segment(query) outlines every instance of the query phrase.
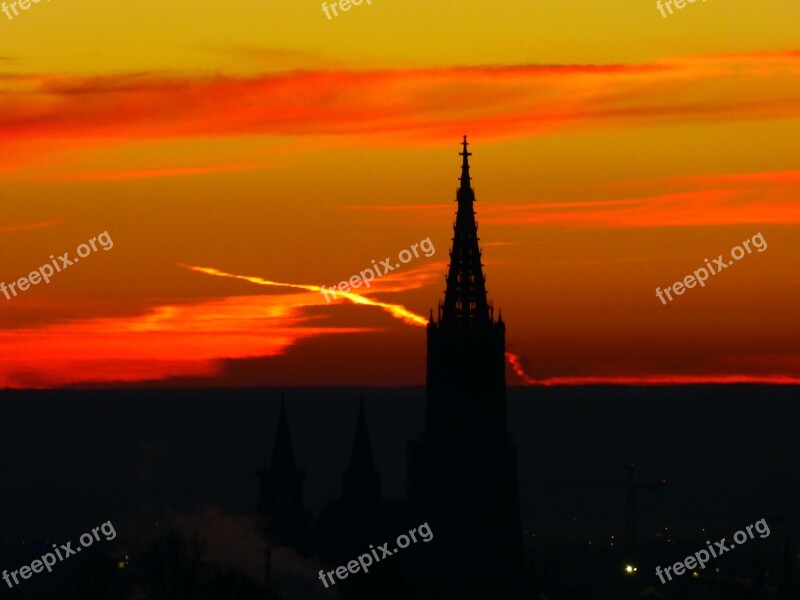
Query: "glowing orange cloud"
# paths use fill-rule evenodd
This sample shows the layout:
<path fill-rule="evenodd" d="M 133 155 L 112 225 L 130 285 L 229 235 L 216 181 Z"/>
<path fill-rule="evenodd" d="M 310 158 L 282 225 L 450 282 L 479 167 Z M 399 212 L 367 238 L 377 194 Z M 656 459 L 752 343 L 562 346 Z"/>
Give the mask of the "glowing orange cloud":
<path fill-rule="evenodd" d="M 265 165 L 251 164 L 222 164 L 216 165 L 163 168 L 147 168 L 116 170 L 101 170 L 85 171 L 72 169 L 61 172 L 41 173 L 36 175 L 39 181 L 112 181 L 177 177 L 222 173 L 227 173 L 263 169 Z"/>
<path fill-rule="evenodd" d="M 564 227 L 613 228 L 728 225 L 752 223 L 800 224 L 800 172 L 759 173 L 677 178 L 645 183 L 660 183 L 677 187 L 701 187 L 713 184 L 731 186 L 723 189 L 699 189 L 629 198 L 594 200 L 513 204 L 493 202 L 481 206 L 481 221 L 486 224 L 515 226 L 538 225 L 551 225 Z M 394 212 L 401 214 L 414 213 L 415 220 L 423 213 L 433 221 L 452 212 L 449 206 L 441 205 L 432 208 L 406 205 L 391 205 L 376 207 L 345 207 L 351 210 Z"/>
<path fill-rule="evenodd" d="M 143 315 L 124 317 L 86 319 L 38 327 L 0 331 L 0 387 L 22 387 L 45 388 L 100 382 L 134 382 L 180 376 L 212 377 L 220 374 L 222 360 L 279 355 L 302 339 L 327 334 L 360 333 L 374 330 L 370 328 L 309 327 L 310 318 L 301 315 L 299 310 L 308 305 L 307 294 L 300 296 L 255 296 L 233 297 L 191 305 L 160 306 Z"/>
<path fill-rule="evenodd" d="M 793 187 L 800 185 L 800 171 L 796 170 L 770 171 L 764 172 L 708 174 L 633 181 L 630 184 L 637 185 L 645 184 L 662 186 L 697 187 L 709 186 L 713 187 L 726 186 L 745 187 L 749 188 L 786 186 Z"/>
<path fill-rule="evenodd" d="M 523 386 L 531 386 L 535 385 L 546 386 L 621 385 L 639 386 L 650 385 L 656 386 L 671 385 L 728 384 L 744 384 L 795 385 L 800 384 L 800 378 L 786 375 L 766 375 L 762 376 L 750 375 L 662 375 L 624 376 L 588 376 L 552 377 L 541 379 L 536 379 L 528 375 L 523 368 L 521 356 L 506 351 L 506 357 L 513 371 L 519 378 Z"/>
<path fill-rule="evenodd" d="M 711 190 L 666 194 L 637 198 L 595 201 L 492 206 L 483 209 L 483 223 L 511 225 L 544 224 L 575 227 L 611 228 L 730 225 L 752 223 L 800 224 L 800 187 L 790 193 L 786 192 L 779 197 L 765 199 L 763 195 L 736 190 Z"/>
<path fill-rule="evenodd" d="M 265 74 L 255 77 L 168 77 L 152 74 L 77 77 L 46 75 L 0 75 L 0 140 L 69 140 L 101 146 L 128 140 L 223 136 L 335 134 L 357 136 L 391 133 L 393 145 L 400 139 L 445 141 L 467 129 L 484 139 L 517 137 L 565 129 L 686 122 L 712 122 L 790 118 L 800 117 L 800 100 L 794 92 L 800 72 L 800 55 L 796 51 L 725 56 L 689 56 L 640 65 L 530 65 L 392 70 L 297 71 Z"/>
<path fill-rule="evenodd" d="M 280 356 L 302 340 L 329 334 L 363 333 L 378 331 L 369 327 L 309 326 L 320 317 L 303 316 L 302 310 L 310 306 L 326 306 L 320 286 L 275 282 L 260 278 L 225 273 L 216 269 L 186 266 L 190 270 L 208 275 L 244 280 L 254 284 L 302 290 L 300 294 L 292 293 L 275 296 L 237 296 L 195 304 L 158 306 L 141 315 L 121 317 L 79 319 L 70 322 L 0 331 L 0 387 L 46 388 L 107 382 L 136 382 L 181 377 L 213 378 L 222 375 L 223 360 Z M 400 305 L 383 302 L 352 293 L 336 293 L 353 304 L 376 307 L 407 324 L 415 326 L 425 325 L 427 320 Z M 402 277 L 387 276 L 381 280 L 381 292 L 394 292 L 421 287 L 431 279 L 430 267 L 406 272 Z"/>
<path fill-rule="evenodd" d="M 800 378 L 783 375 L 761 376 L 739 375 L 705 375 L 701 376 L 683 375 L 653 375 L 651 376 L 625 377 L 602 376 L 594 377 L 589 376 L 579 377 L 556 377 L 535 381 L 534 384 L 549 386 L 563 385 L 568 386 L 591 385 L 621 385 L 640 386 L 651 385 L 655 386 L 676 385 L 731 384 L 799 385 Z"/>
<path fill-rule="evenodd" d="M 519 356 L 510 352 L 506 352 L 505 355 L 509 364 L 514 372 L 521 380 L 524 385 L 538 385 L 540 382 L 528 375 L 525 371 L 523 367 Z"/>

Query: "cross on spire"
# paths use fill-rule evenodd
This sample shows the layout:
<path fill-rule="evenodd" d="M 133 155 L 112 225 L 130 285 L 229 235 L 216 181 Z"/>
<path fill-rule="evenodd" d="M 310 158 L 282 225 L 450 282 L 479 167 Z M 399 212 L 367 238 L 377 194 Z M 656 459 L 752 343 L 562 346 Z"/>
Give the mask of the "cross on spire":
<path fill-rule="evenodd" d="M 472 155 L 472 153 L 467 151 L 467 146 L 469 145 L 467 140 L 467 136 L 465 135 L 464 134 L 462 143 L 463 147 L 463 152 L 459 153 L 460 155 L 465 157 L 465 158 Z"/>
<path fill-rule="evenodd" d="M 471 178 L 469 172 L 469 162 L 468 157 L 473 154 L 467 150 L 468 145 L 467 136 L 464 135 L 462 144 L 463 146 L 463 151 L 458 154 L 463 157 L 462 166 L 462 171 L 460 179 L 462 189 L 467 189 L 470 187 L 470 183 Z"/>

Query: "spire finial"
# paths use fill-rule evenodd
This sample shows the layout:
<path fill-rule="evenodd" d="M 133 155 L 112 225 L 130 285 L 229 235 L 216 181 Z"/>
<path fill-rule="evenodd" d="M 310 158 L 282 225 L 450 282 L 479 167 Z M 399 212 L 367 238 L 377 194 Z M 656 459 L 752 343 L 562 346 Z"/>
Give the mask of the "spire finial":
<path fill-rule="evenodd" d="M 472 153 L 468 151 L 468 145 L 467 136 L 464 134 L 462 143 L 463 149 L 459 154 L 463 157 L 462 164 L 462 171 L 460 179 L 462 189 L 471 187 L 469 183 L 471 179 L 469 172 L 469 162 L 468 157 L 472 155 Z"/>
<path fill-rule="evenodd" d="M 468 166 L 468 157 L 473 154 L 467 150 L 469 144 L 467 140 L 467 136 L 464 134 L 462 143 L 463 149 L 459 154 L 464 158 L 462 164 Z"/>

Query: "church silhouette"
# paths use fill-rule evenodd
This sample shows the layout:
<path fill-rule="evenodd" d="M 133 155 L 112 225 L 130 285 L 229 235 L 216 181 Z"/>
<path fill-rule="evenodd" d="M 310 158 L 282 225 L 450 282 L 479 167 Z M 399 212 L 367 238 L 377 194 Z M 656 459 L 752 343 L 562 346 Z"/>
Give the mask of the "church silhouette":
<path fill-rule="evenodd" d="M 516 450 L 508 432 L 505 369 L 505 327 L 500 310 L 496 319 L 487 295 L 474 209 L 475 195 L 471 185 L 468 143 L 464 135 L 460 181 L 456 195 L 457 209 L 444 298 L 427 324 L 427 360 L 425 426 L 419 438 L 410 441 L 407 454 L 407 500 L 390 500 L 383 497 L 380 474 L 375 465 L 362 399 L 349 466 L 344 473 L 341 498 L 331 498 L 313 522 L 303 500 L 304 471 L 296 465 L 285 407 L 281 408 L 270 466 L 256 471 L 261 483 L 257 512 L 264 518 L 267 543 L 294 548 L 307 557 L 314 556 L 330 566 L 344 565 L 366 551 L 369 544 L 389 540 L 426 521 L 435 536 L 429 543 L 415 544 L 365 572 L 336 583 L 336 589 L 344 598 L 449 598 L 504 599 L 521 597 L 523 574 L 523 541 L 520 514 Z"/>

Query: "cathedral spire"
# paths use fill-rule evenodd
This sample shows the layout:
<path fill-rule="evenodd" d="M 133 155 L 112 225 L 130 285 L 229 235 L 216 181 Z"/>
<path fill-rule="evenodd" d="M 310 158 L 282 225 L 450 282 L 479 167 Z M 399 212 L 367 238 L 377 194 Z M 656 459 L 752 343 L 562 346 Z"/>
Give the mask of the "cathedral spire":
<path fill-rule="evenodd" d="M 296 468 L 289 427 L 285 409 L 285 400 L 282 395 L 278 424 L 271 462 L 271 469 L 277 471 L 291 471 Z"/>
<path fill-rule="evenodd" d="M 516 450 L 511 441 L 508 425 L 506 390 L 505 326 L 498 310 L 496 317 L 487 297 L 474 209 L 475 196 L 471 183 L 467 136 L 462 140 L 460 185 L 456 193 L 457 206 L 444 300 L 439 306 L 439 318 L 426 325 L 427 344 L 425 430 L 409 447 L 409 496 L 415 506 L 422 507 L 442 533 L 430 561 L 434 580 L 440 573 L 465 572 L 473 574 L 462 583 L 451 578 L 430 590 L 426 597 L 521 598 L 524 559 L 523 532 L 520 518 Z M 464 523 L 488 508 L 493 515 L 491 525 L 483 528 L 465 528 Z"/>
<path fill-rule="evenodd" d="M 489 325 L 491 321 L 481 261 L 481 252 L 478 244 L 477 227 L 473 205 L 475 198 L 471 183 L 469 159 L 468 142 L 465 134 L 462 143 L 463 150 L 459 154 L 462 158 L 460 185 L 456 195 L 458 205 L 454 227 L 454 233 L 442 315 L 442 324 L 470 330 Z"/>
<path fill-rule="evenodd" d="M 363 393 L 360 398 L 359 411 L 352 454 L 351 457 L 351 467 L 365 467 L 374 469 L 374 463 L 372 449 L 366 422 Z"/>
<path fill-rule="evenodd" d="M 297 545 L 305 539 L 310 514 L 305 508 L 303 494 L 303 480 L 306 472 L 296 466 L 284 400 L 282 396 L 274 445 L 270 465 L 256 470 L 256 476 L 261 482 L 257 512 L 266 519 L 266 530 L 273 542 L 285 545 Z"/>
<path fill-rule="evenodd" d="M 344 475 L 343 499 L 357 501 L 376 500 L 381 497 L 381 482 L 380 475 L 376 469 L 365 415 L 363 395 L 361 397 L 350 465 Z"/>

